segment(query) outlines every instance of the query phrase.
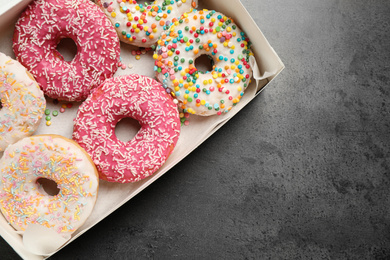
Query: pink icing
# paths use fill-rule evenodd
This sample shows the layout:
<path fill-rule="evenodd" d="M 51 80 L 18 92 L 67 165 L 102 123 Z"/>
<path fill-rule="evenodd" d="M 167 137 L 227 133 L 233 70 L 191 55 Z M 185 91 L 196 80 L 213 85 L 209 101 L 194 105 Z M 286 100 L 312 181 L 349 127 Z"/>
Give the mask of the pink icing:
<path fill-rule="evenodd" d="M 177 107 L 159 82 L 149 77 L 134 74 L 107 79 L 103 84 L 94 91 L 80 107 L 74 122 L 74 128 L 73 139 L 79 143 L 90 155 L 99 170 L 100 178 L 108 181 L 125 183 L 138 181 L 153 174 L 164 164 L 177 142 L 180 132 L 180 120 Z M 131 117 L 139 122 L 141 129 L 131 141 L 125 143 L 117 138 L 115 134 L 115 126 L 124 117 Z"/>
<path fill-rule="evenodd" d="M 88 0 L 75 0 L 71 1 L 55 0 L 37 0 L 32 3 L 22 14 L 15 26 L 13 50 L 17 58 L 34 76 L 45 94 L 52 98 L 70 101 L 80 101 L 85 99 L 93 88 L 97 87 L 107 78 L 112 77 L 116 70 L 120 52 L 119 39 L 110 21 L 96 5 Z M 71 38 L 77 46 L 77 53 L 73 60 L 69 62 L 65 61 L 60 53 L 55 49 L 61 38 Z"/>

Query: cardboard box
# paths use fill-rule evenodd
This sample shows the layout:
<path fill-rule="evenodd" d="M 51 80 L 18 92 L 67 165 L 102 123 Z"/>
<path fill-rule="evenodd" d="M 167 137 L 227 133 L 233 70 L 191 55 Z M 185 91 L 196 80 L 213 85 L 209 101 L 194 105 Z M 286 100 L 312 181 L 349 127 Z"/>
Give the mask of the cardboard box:
<path fill-rule="evenodd" d="M 255 55 L 257 64 L 254 69 L 254 79 L 248 88 L 240 102 L 230 112 L 220 116 L 202 117 L 194 116 L 190 117 L 190 126 L 182 126 L 182 132 L 178 143 L 174 151 L 162 168 L 152 176 L 136 183 L 126 184 L 112 183 L 101 181 L 97 203 L 92 214 L 84 225 L 73 234 L 70 240 L 60 247 L 44 255 L 36 255 L 27 249 L 23 241 L 23 237 L 12 228 L 0 213 L 0 234 L 23 259 L 43 259 L 53 254 L 81 235 L 132 198 L 156 180 L 191 152 L 227 122 L 231 118 L 237 114 L 241 109 L 255 98 L 285 67 L 262 33 L 239 0 L 210 0 L 205 3 L 200 2 L 198 8 L 208 8 L 221 12 L 230 17 L 246 32 L 253 44 L 252 49 Z M 14 24 L 22 10 L 28 5 L 30 1 L 16 0 L 0 0 L 0 51 L 14 58 L 15 56 L 12 51 L 12 39 Z M 139 61 L 130 53 L 138 47 L 121 44 L 121 61 L 129 67 L 125 70 L 119 69 L 116 75 L 135 73 L 142 74 L 154 78 L 152 52 L 142 55 Z M 76 115 L 77 109 L 80 103 L 73 103 L 73 108 L 67 108 L 65 112 L 52 120 L 52 125 L 47 127 L 44 119 L 35 134 L 57 134 L 71 138 L 73 127 L 73 119 Z M 48 97 L 47 102 L 47 108 L 51 110 L 59 110 L 61 104 L 55 104 Z M 134 126 L 125 125 L 126 131 Z M 66 56 L 66 50 L 62 55 Z"/>

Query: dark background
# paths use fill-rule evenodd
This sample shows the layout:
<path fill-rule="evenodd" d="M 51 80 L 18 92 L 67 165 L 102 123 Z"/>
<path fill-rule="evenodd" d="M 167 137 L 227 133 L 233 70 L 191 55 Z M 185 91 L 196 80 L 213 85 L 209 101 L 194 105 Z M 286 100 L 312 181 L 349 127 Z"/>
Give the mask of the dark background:
<path fill-rule="evenodd" d="M 119 209 L 51 258 L 56 259 L 390 259 L 390 106 L 390 0 L 349 0 L 242 0 L 245 6 L 287 68 L 254 100 L 215 134 L 165 175 Z M 0 259 L 18 259 L 18 254 L 0 237 Z"/>

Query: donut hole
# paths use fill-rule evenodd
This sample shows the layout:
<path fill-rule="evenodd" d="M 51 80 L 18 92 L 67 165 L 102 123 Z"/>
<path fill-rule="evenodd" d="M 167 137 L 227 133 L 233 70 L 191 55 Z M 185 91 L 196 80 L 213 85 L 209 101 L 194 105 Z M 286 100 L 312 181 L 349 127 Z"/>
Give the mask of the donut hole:
<path fill-rule="evenodd" d="M 155 1 L 138 1 L 139 3 L 143 3 L 144 6 L 148 6 L 152 5 Z"/>
<path fill-rule="evenodd" d="M 203 54 L 201 55 L 195 59 L 194 64 L 197 70 L 204 73 L 213 71 L 212 70 L 214 65 L 214 61 L 212 57 L 211 56 L 206 54 Z"/>
<path fill-rule="evenodd" d="M 117 138 L 121 141 L 126 143 L 133 139 L 136 134 L 137 134 L 141 127 L 138 121 L 132 118 L 125 117 L 127 118 L 123 118 L 116 124 L 115 129 L 115 134 Z"/>
<path fill-rule="evenodd" d="M 56 182 L 50 179 L 44 178 L 42 177 L 37 179 L 36 183 L 42 188 L 44 192 L 51 196 L 55 196 L 59 194 L 60 190 L 58 187 Z"/>
<path fill-rule="evenodd" d="M 62 38 L 57 45 L 56 49 L 63 57 L 65 61 L 69 61 L 68 62 L 73 60 L 77 53 L 77 46 L 73 39 L 69 38 Z"/>

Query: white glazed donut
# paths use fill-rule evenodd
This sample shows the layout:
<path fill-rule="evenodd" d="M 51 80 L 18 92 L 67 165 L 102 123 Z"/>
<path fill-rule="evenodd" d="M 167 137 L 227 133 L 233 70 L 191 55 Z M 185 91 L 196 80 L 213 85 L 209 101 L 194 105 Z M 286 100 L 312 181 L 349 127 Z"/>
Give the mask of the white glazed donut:
<path fill-rule="evenodd" d="M 162 32 L 169 27 L 171 23 L 176 21 L 182 13 L 186 12 L 197 6 L 197 0 L 156 0 L 150 5 L 139 4 L 134 0 L 96 0 L 97 3 L 102 9 L 115 27 L 121 41 L 141 47 L 150 47 L 155 44 Z"/>
<path fill-rule="evenodd" d="M 53 230 L 62 235 L 71 234 L 83 224 L 91 213 L 96 201 L 99 183 L 97 170 L 87 153 L 75 142 L 62 136 L 50 135 L 38 135 L 27 137 L 9 146 L 0 161 L 0 208 L 7 221 L 18 231 L 25 231 L 29 224 L 38 224 Z M 59 190 L 57 195 L 53 194 L 49 195 L 41 184 L 41 179 L 55 181 Z"/>
<path fill-rule="evenodd" d="M 7 146 L 27 136 L 31 135 L 36 131 L 43 116 L 46 104 L 44 96 L 33 76 L 27 71 L 25 67 L 15 60 L 0 52 L 0 96 L 1 100 L 0 119 L 0 152 L 3 152 Z"/>
<path fill-rule="evenodd" d="M 250 81 L 252 70 L 249 64 L 249 57 L 253 55 L 250 48 L 251 44 L 249 40 L 245 35 L 231 19 L 220 13 L 212 10 L 194 10 L 188 13 L 184 13 L 177 22 L 164 32 L 158 42 L 154 55 L 156 76 L 163 86 L 171 90 L 171 94 L 177 98 L 183 110 L 190 113 L 205 116 L 226 113 L 239 102 Z M 213 60 L 214 64 L 211 71 L 202 72 L 197 69 L 195 59 L 202 55 L 207 55 Z"/>

